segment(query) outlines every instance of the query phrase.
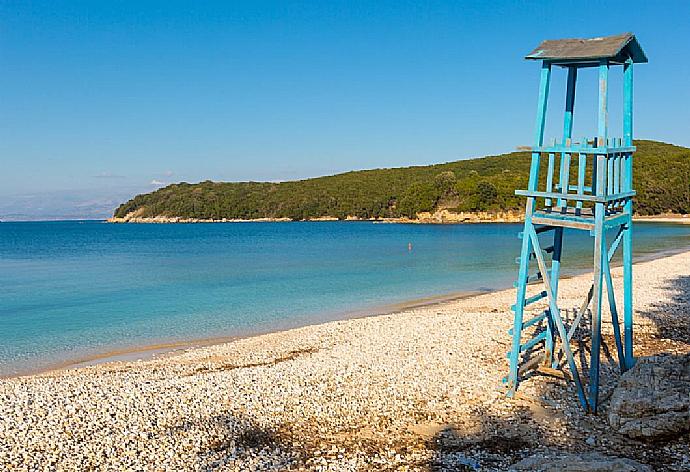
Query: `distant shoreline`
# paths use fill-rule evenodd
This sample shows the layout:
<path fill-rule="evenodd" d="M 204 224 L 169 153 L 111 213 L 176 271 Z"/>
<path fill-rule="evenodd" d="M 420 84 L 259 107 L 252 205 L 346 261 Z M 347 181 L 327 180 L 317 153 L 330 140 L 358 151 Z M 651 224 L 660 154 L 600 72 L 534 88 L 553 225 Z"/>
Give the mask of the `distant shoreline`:
<path fill-rule="evenodd" d="M 386 223 L 419 224 L 446 224 L 469 223 L 513 223 L 522 221 L 522 213 L 513 211 L 491 212 L 454 212 L 444 209 L 433 212 L 422 212 L 417 214 L 417 218 L 398 217 L 392 218 L 362 218 L 355 216 L 348 216 L 343 219 L 327 216 L 298 220 L 285 217 L 279 218 L 233 219 L 226 218 L 218 219 L 188 218 L 163 216 L 147 217 L 137 216 L 134 212 L 123 217 L 112 217 L 105 221 L 112 223 L 136 223 L 155 224 L 178 223 L 233 223 L 256 222 L 327 222 L 342 221 L 346 222 L 363 221 Z"/>
<path fill-rule="evenodd" d="M 521 213 L 510 211 L 495 213 L 482 212 L 474 213 L 455 213 L 445 210 L 432 213 L 420 213 L 418 218 L 414 219 L 404 217 L 396 218 L 360 218 L 350 216 L 344 219 L 333 217 L 323 217 L 298 220 L 289 218 L 221 219 L 206 219 L 159 216 L 153 217 L 128 217 L 120 218 L 114 217 L 104 220 L 108 223 L 121 224 L 125 223 L 146 224 L 166 224 L 221 223 L 247 223 L 270 222 L 369 222 L 399 224 L 463 224 L 486 223 L 520 223 L 524 221 Z M 633 216 L 633 222 L 646 222 L 690 224 L 690 215 L 676 214 L 662 214 L 658 215 Z"/>
<path fill-rule="evenodd" d="M 686 224 L 690 224 L 690 215 L 672 214 L 661 214 L 663 215 L 643 216 L 637 216 L 633 217 L 633 221 L 640 222 L 646 222 L 669 223 Z"/>
<path fill-rule="evenodd" d="M 50 222 L 54 223 L 65 222 L 98 222 L 120 224 L 128 223 L 135 224 L 182 224 L 205 223 L 251 223 L 274 222 L 366 222 L 400 224 L 462 224 L 485 223 L 520 223 L 524 221 L 522 217 L 504 216 L 491 217 L 486 214 L 474 213 L 466 213 L 457 218 L 447 218 L 431 215 L 421 219 L 399 218 L 365 218 L 349 217 L 345 219 L 339 219 L 335 217 L 324 217 L 301 220 L 286 218 L 229 219 L 203 219 L 174 217 L 118 218 L 114 217 L 106 218 L 47 219 L 29 220 L 12 220 L 0 219 L 0 223 L 29 223 Z M 690 224 L 690 214 L 661 214 L 657 215 L 638 215 L 633 217 L 634 222 L 645 222 Z"/>

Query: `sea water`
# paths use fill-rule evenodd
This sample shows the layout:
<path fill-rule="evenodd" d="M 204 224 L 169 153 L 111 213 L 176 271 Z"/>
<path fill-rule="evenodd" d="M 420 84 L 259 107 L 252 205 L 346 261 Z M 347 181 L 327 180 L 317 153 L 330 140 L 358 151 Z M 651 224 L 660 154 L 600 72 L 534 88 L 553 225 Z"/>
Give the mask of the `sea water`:
<path fill-rule="evenodd" d="M 394 304 L 420 299 L 511 287 L 517 273 L 516 257 L 520 251 L 519 224 L 424 225 L 359 222 L 233 223 L 221 224 L 111 224 L 95 221 L 0 223 L 0 375 L 23 373 L 105 353 L 164 343 L 246 335 L 369 313 L 380 312 Z M 635 257 L 690 247 L 690 225 L 640 223 L 635 225 Z M 592 266 L 592 240 L 586 232 L 565 232 L 563 272 L 572 275 Z"/>

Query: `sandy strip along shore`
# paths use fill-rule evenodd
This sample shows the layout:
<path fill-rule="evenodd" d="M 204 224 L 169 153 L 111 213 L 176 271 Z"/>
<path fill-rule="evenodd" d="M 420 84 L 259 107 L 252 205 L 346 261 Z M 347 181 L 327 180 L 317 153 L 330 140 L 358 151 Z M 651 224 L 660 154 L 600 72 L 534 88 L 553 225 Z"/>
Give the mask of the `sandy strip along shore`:
<path fill-rule="evenodd" d="M 537 375 L 522 383 L 518 400 L 509 400 L 495 390 L 507 368 L 505 356 L 510 340 L 506 332 L 513 320 L 509 307 L 514 301 L 513 289 L 380 316 L 333 322 L 191 350 L 179 355 L 138 362 L 118 362 L 0 381 L 0 464 L 20 469 L 237 470 L 291 469 L 326 470 L 456 470 L 464 464 L 475 464 L 486 470 L 503 470 L 523 457 L 544 450 L 596 451 L 627 457 L 665 469 L 681 468 L 688 464 L 688 437 L 653 445 L 634 441 L 610 432 L 605 420 L 606 400 L 617 375 L 610 358 L 603 363 L 602 415 L 594 417 L 581 413 L 572 386 L 557 378 Z M 635 288 L 637 355 L 690 352 L 690 251 L 635 265 Z M 589 274 L 561 282 L 562 307 L 576 307 L 590 284 Z M 621 269 L 615 268 L 614 283 L 621 283 Z M 616 356 L 609 337 L 608 351 Z"/>
<path fill-rule="evenodd" d="M 634 221 L 646 222 L 665 223 L 686 224 L 690 224 L 690 215 L 670 214 L 672 215 L 639 216 L 632 217 Z"/>

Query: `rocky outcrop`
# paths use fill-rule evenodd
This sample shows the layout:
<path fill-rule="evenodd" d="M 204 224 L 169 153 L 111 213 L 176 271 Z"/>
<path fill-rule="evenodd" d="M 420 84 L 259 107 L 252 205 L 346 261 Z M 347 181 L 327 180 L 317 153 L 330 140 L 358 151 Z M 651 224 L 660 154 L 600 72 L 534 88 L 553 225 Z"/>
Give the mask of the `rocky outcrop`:
<path fill-rule="evenodd" d="M 470 223 L 507 223 L 523 221 L 523 214 L 509 211 L 492 213 L 488 212 L 461 212 L 457 213 L 445 209 L 432 212 L 422 212 L 417 214 L 415 218 L 400 217 L 396 218 L 362 218 L 355 216 L 347 216 L 344 221 L 373 221 L 391 223 L 443 224 Z M 112 217 L 106 221 L 113 223 L 185 223 L 252 222 L 275 222 L 294 221 L 290 218 L 276 218 L 234 219 L 225 218 L 219 219 L 185 218 L 181 217 L 160 215 L 154 216 L 143 216 L 145 208 L 129 213 L 123 217 Z M 339 217 L 323 216 L 301 221 L 339 221 Z"/>
<path fill-rule="evenodd" d="M 612 396 L 608 414 L 609 423 L 615 430 L 632 438 L 652 439 L 678 435 L 690 430 L 690 356 L 659 355 L 640 359 L 634 367 L 623 375 Z"/>
<path fill-rule="evenodd" d="M 650 472 L 654 470 L 648 465 L 640 463 L 631 459 L 607 456 L 597 453 L 584 453 L 580 454 L 559 454 L 555 455 L 541 454 L 531 456 L 511 466 L 509 470 L 514 471 L 565 472 Z"/>
<path fill-rule="evenodd" d="M 453 212 L 446 209 L 442 209 L 434 212 L 423 212 L 417 213 L 417 219 L 412 221 L 419 223 L 434 223 L 438 224 L 451 223 L 474 223 L 497 222 L 518 222 L 523 221 L 523 214 L 519 212 L 506 211 L 502 212 Z"/>

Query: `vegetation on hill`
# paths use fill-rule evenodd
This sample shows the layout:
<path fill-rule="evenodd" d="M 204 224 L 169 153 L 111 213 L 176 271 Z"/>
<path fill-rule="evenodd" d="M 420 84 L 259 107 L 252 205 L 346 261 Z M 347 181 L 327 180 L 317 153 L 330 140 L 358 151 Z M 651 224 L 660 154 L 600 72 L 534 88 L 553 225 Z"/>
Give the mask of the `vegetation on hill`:
<path fill-rule="evenodd" d="M 349 216 L 362 218 L 415 217 L 417 213 L 445 208 L 454 211 L 484 211 L 493 212 L 523 209 L 523 199 L 514 195 L 514 189 L 526 188 L 530 161 L 530 152 L 516 152 L 508 154 L 425 166 L 355 171 L 331 176 L 277 183 L 261 182 L 220 183 L 208 181 L 195 184 L 183 183 L 173 184 L 150 193 L 139 195 L 117 208 L 114 216 L 121 218 L 134 212 L 139 217 L 171 217 L 209 219 L 237 219 L 280 218 L 303 219 L 330 217 L 344 219 Z M 690 213 L 690 149 L 654 141 L 635 141 L 638 149 L 634 159 L 634 186 L 637 191 L 636 210 L 641 216 L 665 213 Z"/>

